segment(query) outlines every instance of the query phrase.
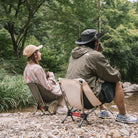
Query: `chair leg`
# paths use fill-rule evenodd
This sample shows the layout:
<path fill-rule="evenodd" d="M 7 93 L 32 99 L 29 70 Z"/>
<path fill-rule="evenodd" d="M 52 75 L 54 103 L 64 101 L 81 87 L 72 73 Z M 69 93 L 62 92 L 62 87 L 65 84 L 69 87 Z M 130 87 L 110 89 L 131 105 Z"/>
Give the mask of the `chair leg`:
<path fill-rule="evenodd" d="M 71 116 L 73 122 L 74 120 L 72 114 L 72 112 L 69 108 L 66 116 L 62 121 L 61 123 L 65 123 L 64 122 L 68 116 Z"/>
<path fill-rule="evenodd" d="M 48 111 L 51 115 L 51 112 L 49 110 L 49 106 L 44 106 L 44 110 L 45 112 Z"/>
<path fill-rule="evenodd" d="M 71 114 L 72 121 L 76 121 L 73 119 L 73 116 Z"/>
<path fill-rule="evenodd" d="M 108 111 L 112 114 L 114 113 L 109 109 L 107 108 Z"/>
<path fill-rule="evenodd" d="M 81 126 L 84 120 L 88 123 L 87 124 L 91 125 L 90 124 L 88 120 L 87 119 L 87 118 L 89 114 L 87 114 L 83 113 L 82 115 L 81 113 L 81 117 L 82 119 L 79 125 L 78 126 L 78 127 L 82 127 Z"/>
<path fill-rule="evenodd" d="M 49 114 L 50 115 L 54 115 L 56 113 L 51 113 L 49 110 L 49 106 L 44 106 L 44 110 L 46 113 L 46 110 Z"/>
<path fill-rule="evenodd" d="M 40 111 L 40 105 L 37 105 L 37 107 L 34 113 L 33 114 L 34 116 L 39 109 Z"/>
<path fill-rule="evenodd" d="M 80 128 L 84 120 L 84 118 L 83 118 L 78 126 Z"/>
<path fill-rule="evenodd" d="M 37 108 L 33 114 L 34 116 L 35 114 L 38 110 Z"/>
<path fill-rule="evenodd" d="M 41 113 L 42 112 L 41 116 L 45 115 L 45 111 L 44 110 L 40 108 Z"/>
<path fill-rule="evenodd" d="M 87 119 L 88 118 L 85 119 L 88 125 L 92 125 L 91 124 Z"/>
<path fill-rule="evenodd" d="M 66 116 L 62 121 L 61 123 L 65 123 L 64 122 L 68 116 L 67 114 Z"/>
<path fill-rule="evenodd" d="M 55 113 L 51 113 L 49 110 L 49 106 L 42 106 L 38 105 L 36 111 L 32 114 L 35 115 L 35 114 L 39 109 L 42 113 L 41 117 L 42 116 L 47 114 L 45 114 L 46 111 L 49 112 L 50 115 L 53 115 Z"/>
<path fill-rule="evenodd" d="M 94 110 L 95 115 L 98 117 L 98 115 Z"/>

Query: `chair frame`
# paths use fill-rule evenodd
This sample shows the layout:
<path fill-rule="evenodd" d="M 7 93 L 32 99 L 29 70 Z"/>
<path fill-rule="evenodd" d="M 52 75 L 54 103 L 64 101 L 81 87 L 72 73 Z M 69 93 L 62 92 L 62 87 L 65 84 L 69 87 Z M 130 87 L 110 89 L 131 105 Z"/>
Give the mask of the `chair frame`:
<path fill-rule="evenodd" d="M 37 83 L 27 83 L 28 86 L 31 92 L 34 99 L 37 104 L 37 106 L 36 110 L 33 114 L 34 116 L 39 109 L 42 113 L 41 116 L 46 115 L 52 115 L 55 113 L 51 113 L 49 110 L 49 106 L 53 105 L 51 104 L 53 103 L 49 104 L 49 103 L 55 101 L 53 100 L 57 100 L 60 96 L 58 96 L 52 93 L 48 90 L 47 90 L 41 85 Z M 47 111 L 49 114 L 46 114 Z"/>
<path fill-rule="evenodd" d="M 62 85 L 62 81 L 66 80 L 64 79 L 60 79 L 59 82 L 62 93 L 62 95 L 66 104 L 66 105 L 68 109 L 68 111 L 65 117 L 62 121 L 61 123 L 65 123 L 64 122 L 68 116 L 70 116 L 73 122 L 74 121 L 75 121 L 73 117 L 74 116 L 81 118 L 81 120 L 79 124 L 78 125 L 79 129 L 81 127 L 84 121 L 84 120 L 88 123 L 86 124 L 90 124 L 88 120 L 87 119 L 88 115 L 92 113 L 93 111 L 97 117 L 97 113 L 96 115 L 95 111 L 102 103 L 97 99 L 99 98 L 95 99 L 98 100 L 98 104 L 97 105 L 93 105 L 93 108 L 91 109 L 86 109 L 86 110 L 90 110 L 92 111 L 87 111 L 87 113 L 83 110 L 85 110 L 83 101 L 83 96 L 84 92 L 83 89 L 83 85 L 84 81 L 80 80 L 79 81 L 79 82 L 81 86 L 82 93 L 81 95 L 81 99 L 83 107 L 80 113 L 79 111 L 78 113 L 78 110 L 80 111 L 80 109 L 73 110 L 75 109 L 73 108 L 75 107 L 69 107 L 68 103 L 70 104 L 67 100 L 65 91 Z M 91 91 L 92 93 L 92 90 Z"/>

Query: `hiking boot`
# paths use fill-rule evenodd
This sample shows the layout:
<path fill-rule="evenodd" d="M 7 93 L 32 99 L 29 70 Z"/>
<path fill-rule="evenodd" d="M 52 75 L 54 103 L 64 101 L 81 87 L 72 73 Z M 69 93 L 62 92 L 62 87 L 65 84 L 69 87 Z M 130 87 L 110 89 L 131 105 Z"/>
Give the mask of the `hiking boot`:
<path fill-rule="evenodd" d="M 111 117 L 111 113 L 109 111 L 105 110 L 101 110 L 99 117 L 100 118 L 105 119 L 106 118 L 110 118 Z"/>
<path fill-rule="evenodd" d="M 138 120 L 138 119 L 128 114 L 123 115 L 117 114 L 116 120 L 117 122 L 128 123 L 136 123 Z"/>

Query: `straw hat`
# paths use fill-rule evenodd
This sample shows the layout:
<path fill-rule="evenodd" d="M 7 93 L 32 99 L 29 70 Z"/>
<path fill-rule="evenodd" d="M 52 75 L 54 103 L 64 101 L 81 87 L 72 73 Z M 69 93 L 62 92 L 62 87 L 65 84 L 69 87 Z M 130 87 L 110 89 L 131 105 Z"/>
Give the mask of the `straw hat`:
<path fill-rule="evenodd" d="M 33 45 L 30 45 L 26 46 L 23 52 L 23 56 L 26 56 L 27 58 L 31 56 L 35 51 L 40 49 L 44 46 L 42 45 L 41 45 L 37 47 Z"/>

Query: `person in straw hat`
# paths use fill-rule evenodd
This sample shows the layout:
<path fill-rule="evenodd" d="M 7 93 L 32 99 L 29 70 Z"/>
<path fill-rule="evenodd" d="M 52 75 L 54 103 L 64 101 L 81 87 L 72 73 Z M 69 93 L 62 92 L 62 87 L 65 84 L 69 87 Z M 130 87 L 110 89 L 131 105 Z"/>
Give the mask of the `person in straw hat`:
<path fill-rule="evenodd" d="M 113 99 L 119 110 L 119 114 L 117 114 L 116 121 L 117 121 L 125 123 L 134 123 L 138 121 L 137 118 L 133 117 L 126 113 L 126 110 L 124 102 L 124 95 L 122 87 L 120 81 L 121 80 L 121 76 L 118 70 L 116 69 L 111 67 L 111 66 L 104 56 L 99 50 L 102 47 L 99 47 L 98 40 L 98 35 L 96 30 L 94 29 L 86 29 L 81 33 L 81 37 L 75 42 L 75 44 L 79 45 L 72 50 L 67 71 L 66 78 L 70 79 L 81 78 L 85 80 L 89 85 L 93 91 L 94 93 L 103 104 L 106 103 L 110 103 Z M 104 113 L 102 110 L 101 115 L 105 115 L 105 111 Z"/>
<path fill-rule="evenodd" d="M 67 108 L 66 107 L 63 99 L 61 95 L 62 95 L 58 82 L 56 82 L 55 77 L 53 73 L 54 72 L 49 72 L 45 73 L 43 69 L 39 64 L 39 62 L 41 59 L 41 54 L 39 50 L 43 47 L 42 45 L 38 46 L 38 47 L 34 45 L 30 45 L 26 46 L 23 52 L 23 55 L 28 59 L 27 64 L 24 70 L 24 79 L 26 83 L 30 83 L 33 82 L 41 84 L 42 86 L 53 93 L 58 96 L 61 96 L 58 101 L 58 105 L 54 108 L 54 112 L 57 113 L 63 114 L 67 112 Z"/>

